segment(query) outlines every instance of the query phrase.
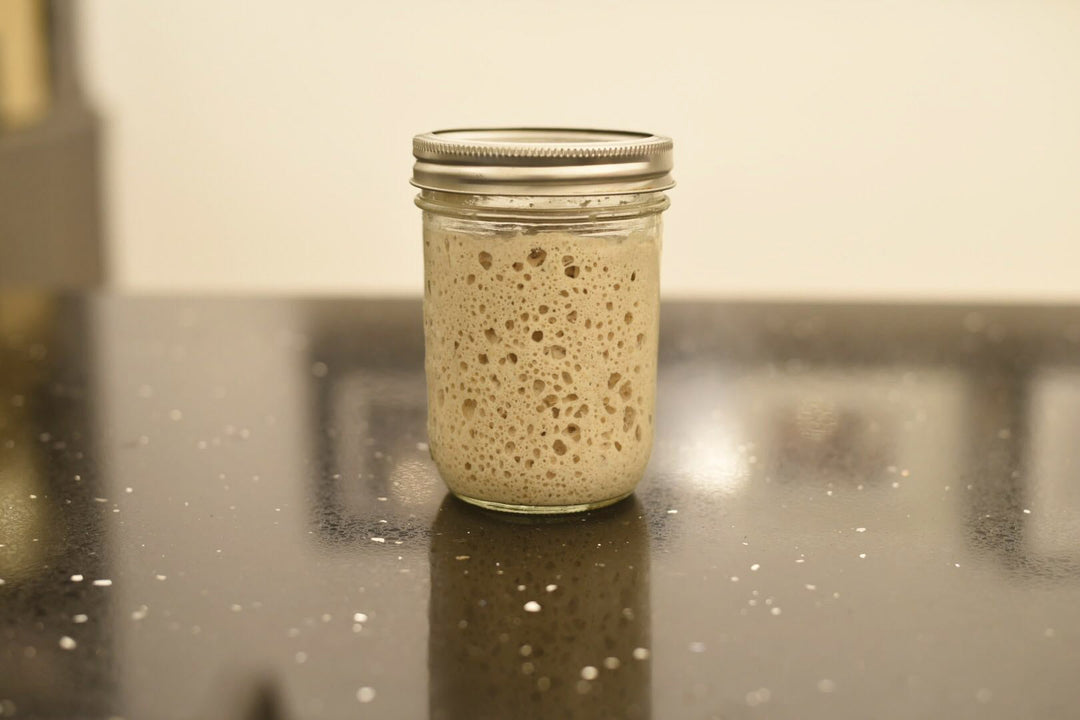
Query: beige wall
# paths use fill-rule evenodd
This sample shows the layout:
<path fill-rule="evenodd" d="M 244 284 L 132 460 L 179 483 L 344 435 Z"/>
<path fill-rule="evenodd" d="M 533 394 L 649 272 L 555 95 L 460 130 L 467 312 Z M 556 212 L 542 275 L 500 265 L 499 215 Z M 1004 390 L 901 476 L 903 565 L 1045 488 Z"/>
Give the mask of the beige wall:
<path fill-rule="evenodd" d="M 125 0 L 81 4 L 88 86 L 110 121 L 108 183 L 113 278 L 124 288 L 147 290 L 419 292 L 421 267 L 418 211 L 411 205 L 409 136 L 431 128 L 492 124 L 555 124 L 647 129 L 675 137 L 678 182 L 668 219 L 663 278 L 668 295 L 1080 299 L 1080 3 L 1069 0 L 938 0 L 932 1 L 733 0 L 702 2 L 472 0 L 453 2 Z"/>

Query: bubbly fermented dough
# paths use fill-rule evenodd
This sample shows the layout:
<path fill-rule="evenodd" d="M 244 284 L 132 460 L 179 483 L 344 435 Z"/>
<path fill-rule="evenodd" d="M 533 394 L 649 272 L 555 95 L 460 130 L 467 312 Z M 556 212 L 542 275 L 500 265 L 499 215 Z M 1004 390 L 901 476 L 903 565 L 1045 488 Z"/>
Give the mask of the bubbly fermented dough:
<path fill-rule="evenodd" d="M 614 237 L 579 236 L 563 232 L 508 234 L 451 232 L 429 225 L 425 231 L 425 320 L 430 446 L 437 465 L 449 488 L 459 495 L 507 504 L 538 506 L 561 506 L 600 502 L 630 493 L 643 474 L 652 444 L 658 325 L 658 230 Z"/>

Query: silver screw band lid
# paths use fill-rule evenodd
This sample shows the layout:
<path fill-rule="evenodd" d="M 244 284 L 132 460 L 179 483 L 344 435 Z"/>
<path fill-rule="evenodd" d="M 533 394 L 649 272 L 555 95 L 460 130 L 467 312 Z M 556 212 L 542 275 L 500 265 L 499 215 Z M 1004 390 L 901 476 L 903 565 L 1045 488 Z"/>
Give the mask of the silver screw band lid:
<path fill-rule="evenodd" d="M 607 130 L 544 128 L 490 128 L 443 130 L 418 135 L 413 138 L 413 153 L 416 159 L 411 184 L 419 188 L 447 192 L 487 195 L 607 195 L 661 191 L 672 187 L 672 142 L 670 138 L 645 133 Z"/>

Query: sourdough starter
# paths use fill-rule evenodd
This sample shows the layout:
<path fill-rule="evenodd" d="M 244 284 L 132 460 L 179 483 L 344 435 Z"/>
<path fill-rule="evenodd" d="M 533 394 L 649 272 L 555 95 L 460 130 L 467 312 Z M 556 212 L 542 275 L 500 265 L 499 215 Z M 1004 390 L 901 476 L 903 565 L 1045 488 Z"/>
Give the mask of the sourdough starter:
<path fill-rule="evenodd" d="M 641 477 L 650 454 L 653 432 L 658 324 L 659 228 L 622 237 L 590 237 L 558 232 L 519 234 L 476 234 L 446 231 L 427 223 L 425 231 L 425 322 L 430 444 L 434 460 L 449 488 L 458 495 L 518 506 L 569 506 L 614 500 L 631 492 Z"/>

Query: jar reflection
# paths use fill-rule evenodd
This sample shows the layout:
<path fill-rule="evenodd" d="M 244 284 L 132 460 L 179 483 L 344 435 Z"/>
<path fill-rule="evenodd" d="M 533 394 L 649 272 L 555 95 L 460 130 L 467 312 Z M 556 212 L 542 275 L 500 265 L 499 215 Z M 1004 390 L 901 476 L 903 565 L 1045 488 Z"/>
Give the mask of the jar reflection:
<path fill-rule="evenodd" d="M 464 718 L 598 717 L 645 718 L 650 714 L 650 667 L 647 653 L 635 649 L 649 647 L 648 529 L 637 498 L 582 516 L 522 517 L 476 509 L 447 495 L 435 521 L 432 538 L 429 660 L 430 682 L 430 715 L 433 720 Z"/>

